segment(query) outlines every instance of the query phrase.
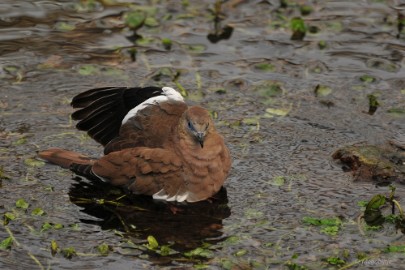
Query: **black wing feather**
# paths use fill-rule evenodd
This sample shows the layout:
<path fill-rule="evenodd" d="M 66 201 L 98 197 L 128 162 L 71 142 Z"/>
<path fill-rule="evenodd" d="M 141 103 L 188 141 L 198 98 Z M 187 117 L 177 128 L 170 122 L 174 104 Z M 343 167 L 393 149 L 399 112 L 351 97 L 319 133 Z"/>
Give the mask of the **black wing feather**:
<path fill-rule="evenodd" d="M 89 90 L 84 92 L 77 95 L 72 99 L 71 104 L 74 108 L 83 108 L 87 106 L 96 100 L 102 97 L 105 97 L 109 95 L 119 95 L 121 91 L 122 91 L 127 88 L 115 87 L 107 87 L 105 88 L 98 88 Z"/>
<path fill-rule="evenodd" d="M 105 146 L 110 141 L 119 135 L 119 130 L 121 126 L 121 122 L 129 111 L 143 102 L 152 97 L 161 95 L 164 91 L 159 87 L 147 87 L 143 88 L 139 87 L 130 88 L 124 87 L 107 87 L 103 88 L 98 88 L 89 90 L 78 95 L 73 98 L 71 104 L 74 107 L 79 109 L 72 114 L 72 118 L 79 121 L 76 127 L 80 130 L 86 131 L 93 139 Z"/>

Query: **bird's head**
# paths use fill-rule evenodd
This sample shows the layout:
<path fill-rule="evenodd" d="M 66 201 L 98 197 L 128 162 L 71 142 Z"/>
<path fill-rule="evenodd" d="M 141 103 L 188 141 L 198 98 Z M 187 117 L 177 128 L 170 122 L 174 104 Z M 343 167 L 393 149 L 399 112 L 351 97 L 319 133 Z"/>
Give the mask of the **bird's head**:
<path fill-rule="evenodd" d="M 204 142 L 206 138 L 210 131 L 214 130 L 214 126 L 211 118 L 208 111 L 202 107 L 196 106 L 192 106 L 185 111 L 183 115 L 183 121 L 181 121 L 182 128 L 186 131 L 185 133 L 194 141 L 199 144 L 202 149 L 204 146 Z"/>

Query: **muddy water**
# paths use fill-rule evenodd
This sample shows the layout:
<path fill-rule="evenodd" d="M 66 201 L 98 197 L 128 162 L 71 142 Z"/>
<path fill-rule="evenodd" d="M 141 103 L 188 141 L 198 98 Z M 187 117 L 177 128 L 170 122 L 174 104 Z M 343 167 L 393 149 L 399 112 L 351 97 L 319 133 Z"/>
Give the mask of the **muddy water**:
<path fill-rule="evenodd" d="M 363 142 L 374 144 L 382 143 L 405 132 L 405 74 L 404 67 L 405 32 L 398 36 L 396 3 L 392 1 L 306 1 L 314 10 L 303 18 L 313 31 L 301 41 L 290 41 L 289 18 L 300 16 L 297 4 L 280 10 L 278 1 L 229 1 L 223 7 L 217 27 L 217 40 L 208 39 L 208 34 L 215 34 L 214 18 L 212 1 L 158 1 L 20 1 L 3 0 L 0 6 L 0 164 L 2 170 L 0 194 L 1 213 L 13 213 L 16 218 L 0 228 L 0 241 L 13 235 L 14 241 L 8 249 L 0 250 L 0 269 L 95 269 L 135 269 L 163 267 L 167 269 L 206 267 L 213 269 L 283 269 L 295 264 L 313 269 L 338 268 L 363 269 L 367 267 L 403 269 L 405 253 L 385 253 L 386 245 L 404 245 L 404 235 L 388 224 L 378 230 L 368 230 L 358 217 L 363 212 L 357 202 L 370 199 L 373 194 L 387 194 L 389 189 L 369 183 L 354 182 L 331 158 L 331 154 L 342 145 Z M 102 154 L 101 147 L 75 129 L 70 117 L 70 98 L 88 88 L 132 85 L 168 85 L 187 90 L 189 103 L 200 103 L 211 110 L 232 151 L 234 161 L 232 172 L 223 191 L 214 202 L 173 208 L 142 197 L 118 199 L 121 195 L 120 191 L 76 177 L 60 168 L 35 162 L 36 151 L 53 146 L 75 150 L 94 156 Z M 152 19 L 136 32 L 144 38 L 135 39 L 133 31 L 126 26 L 125 13 L 139 8 Z M 342 222 L 335 235 L 304 223 L 304 217 L 339 218 Z M 375 95 L 381 105 L 373 115 L 368 114 L 368 95 Z M 15 203 L 21 197 L 30 204 L 27 210 L 18 208 Z M 147 237 L 153 235 L 159 243 L 158 249 L 148 246 Z M 71 259 L 61 251 L 72 246 L 76 252 Z M 109 245 L 108 255 L 101 255 L 98 247 L 103 244 Z M 51 250 L 52 239 L 59 245 L 59 251 L 53 256 Z M 162 37 L 173 41 L 168 51 L 162 44 Z M 404 197 L 405 188 L 397 184 L 397 196 Z M 234 30 L 226 36 L 219 33 L 226 26 Z M 32 215 L 34 208 L 41 208 L 46 214 Z M 316 85 L 324 86 L 325 91 L 315 93 Z M 336 264 L 336 257 L 345 262 Z"/>

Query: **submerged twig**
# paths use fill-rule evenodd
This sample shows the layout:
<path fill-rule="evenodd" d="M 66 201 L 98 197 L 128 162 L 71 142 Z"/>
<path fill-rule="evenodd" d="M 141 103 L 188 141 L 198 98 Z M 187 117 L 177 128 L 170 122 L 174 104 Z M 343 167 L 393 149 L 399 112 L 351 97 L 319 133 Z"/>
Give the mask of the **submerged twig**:
<path fill-rule="evenodd" d="M 364 216 L 363 214 L 360 214 L 357 219 L 357 223 L 360 233 L 360 234 L 364 236 L 365 234 L 362 228 L 361 220 L 365 217 Z"/>
<path fill-rule="evenodd" d="M 394 199 L 392 199 L 392 203 L 396 205 L 398 209 L 398 210 L 400 213 L 401 218 L 404 219 L 405 219 L 405 216 L 402 208 L 398 201 Z"/>
<path fill-rule="evenodd" d="M 4 227 L 6 231 L 9 235 L 17 247 L 21 246 L 21 245 L 14 236 L 14 235 L 8 226 L 2 226 Z M 30 258 L 38 265 L 41 270 L 45 270 L 45 268 L 42 264 L 33 254 L 28 251 L 27 253 Z"/>
<path fill-rule="evenodd" d="M 45 270 L 45 268 L 42 264 L 34 255 L 29 252 L 28 253 L 29 257 L 33 260 L 34 260 L 34 262 L 38 265 L 41 270 Z"/>
<path fill-rule="evenodd" d="M 14 243 L 18 246 L 20 246 L 20 244 L 14 236 L 12 232 L 11 231 L 8 226 L 4 226 L 5 229 L 11 238 L 12 238 L 13 242 Z"/>

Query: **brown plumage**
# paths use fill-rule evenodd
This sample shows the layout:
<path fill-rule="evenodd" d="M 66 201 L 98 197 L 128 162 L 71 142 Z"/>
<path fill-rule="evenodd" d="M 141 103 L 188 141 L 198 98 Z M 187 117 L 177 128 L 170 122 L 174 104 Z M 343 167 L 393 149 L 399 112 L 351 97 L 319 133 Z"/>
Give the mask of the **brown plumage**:
<path fill-rule="evenodd" d="M 99 178 L 116 186 L 122 186 L 136 194 L 150 195 L 157 199 L 161 199 L 169 201 L 183 201 L 194 202 L 204 200 L 218 192 L 228 175 L 231 165 L 231 158 L 228 150 L 221 135 L 217 133 L 213 122 L 207 110 L 198 106 L 188 107 L 178 92 L 171 88 L 145 87 L 147 88 L 108 88 L 94 89 L 78 95 L 72 101 L 72 106 L 79 109 L 72 115 L 75 120 L 81 120 L 77 125 L 79 129 L 87 131 L 90 136 L 105 146 L 104 151 L 105 155 L 99 159 L 92 159 L 77 153 L 61 149 L 53 148 L 40 152 L 39 156 L 48 161 L 70 169 L 76 173 L 91 178 Z"/>

